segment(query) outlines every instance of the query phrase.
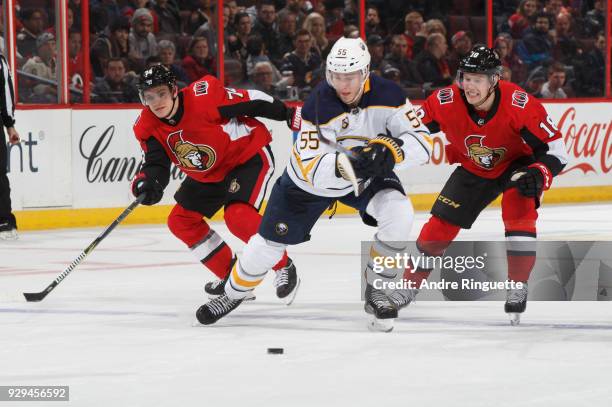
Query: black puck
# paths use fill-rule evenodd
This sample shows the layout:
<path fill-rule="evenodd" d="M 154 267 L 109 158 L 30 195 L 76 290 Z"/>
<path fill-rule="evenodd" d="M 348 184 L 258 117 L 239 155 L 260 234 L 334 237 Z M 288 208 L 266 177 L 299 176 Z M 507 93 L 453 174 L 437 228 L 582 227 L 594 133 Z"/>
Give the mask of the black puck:
<path fill-rule="evenodd" d="M 268 354 L 283 354 L 284 352 L 284 348 L 268 348 L 267 351 Z"/>

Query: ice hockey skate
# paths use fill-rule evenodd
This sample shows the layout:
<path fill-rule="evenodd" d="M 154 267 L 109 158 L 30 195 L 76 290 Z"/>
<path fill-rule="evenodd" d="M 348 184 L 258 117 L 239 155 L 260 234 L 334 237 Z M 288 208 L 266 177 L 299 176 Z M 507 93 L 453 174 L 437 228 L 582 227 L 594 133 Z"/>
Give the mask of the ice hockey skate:
<path fill-rule="evenodd" d="M 521 314 L 525 311 L 526 307 L 528 291 L 527 287 L 527 283 L 521 283 L 521 288 L 511 288 L 507 290 L 507 299 L 504 307 L 505 311 L 509 316 L 511 325 L 515 326 L 520 324 L 520 318 Z"/>
<path fill-rule="evenodd" d="M 274 285 L 276 288 L 276 294 L 278 298 L 284 301 L 287 306 L 292 304 L 297 294 L 300 284 L 300 280 L 297 274 L 295 265 L 292 260 L 288 258 L 286 266 L 276 271 L 276 275 L 274 281 Z"/>
<path fill-rule="evenodd" d="M 365 299 L 366 301 L 364 307 L 366 313 L 371 314 L 371 319 L 368 323 L 368 329 L 375 331 L 389 332 L 393 330 L 394 319 L 398 317 L 398 310 L 390 301 L 383 291 L 379 290 L 368 284 L 365 293 Z"/>
<path fill-rule="evenodd" d="M 3 223 L 5 224 L 0 224 L 0 240 L 12 241 L 17 240 L 18 240 L 18 234 L 16 228 L 12 225 L 8 223 Z"/>
<path fill-rule="evenodd" d="M 209 325 L 214 323 L 228 314 L 239 306 L 243 301 L 243 299 L 233 300 L 229 298 L 226 294 L 223 294 L 203 305 L 197 310 L 196 315 L 199 322 L 204 325 Z"/>
<path fill-rule="evenodd" d="M 415 300 L 415 298 L 419 291 L 416 289 L 410 289 L 406 289 L 396 290 L 389 294 L 388 297 L 391 303 L 399 310 L 406 307 Z"/>

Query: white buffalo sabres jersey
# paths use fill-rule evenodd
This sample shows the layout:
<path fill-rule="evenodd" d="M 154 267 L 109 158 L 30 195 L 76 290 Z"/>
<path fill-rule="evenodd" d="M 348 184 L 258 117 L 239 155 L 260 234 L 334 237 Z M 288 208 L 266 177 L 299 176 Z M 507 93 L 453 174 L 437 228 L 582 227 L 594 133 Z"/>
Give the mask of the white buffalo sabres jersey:
<path fill-rule="evenodd" d="M 388 135 L 403 140 L 403 161 L 395 165 L 396 169 L 424 164 L 429 161 L 432 144 L 427 127 L 423 125 L 399 86 L 392 82 L 371 74 L 364 86 L 364 93 L 357 107 L 351 108 L 345 104 L 338 98 L 334 89 L 325 82 L 319 84 L 306 101 L 302 110 L 302 122 L 300 132 L 291 152 L 291 156 L 287 171 L 293 182 L 302 189 L 312 194 L 329 197 L 340 197 L 352 192 L 352 186 L 350 182 L 336 175 L 336 150 L 320 141 L 316 126 L 315 98 L 318 97 L 318 118 L 322 136 L 347 148 L 366 145 L 370 140 L 380 135 Z"/>

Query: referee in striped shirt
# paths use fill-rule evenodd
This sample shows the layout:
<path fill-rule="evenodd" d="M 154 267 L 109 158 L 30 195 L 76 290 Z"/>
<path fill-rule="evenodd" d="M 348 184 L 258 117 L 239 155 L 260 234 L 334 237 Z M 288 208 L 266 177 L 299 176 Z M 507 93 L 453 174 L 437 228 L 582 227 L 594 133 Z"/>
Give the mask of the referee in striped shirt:
<path fill-rule="evenodd" d="M 0 140 L 0 240 L 15 240 L 18 238 L 16 220 L 12 213 L 10 195 L 10 187 L 7 175 L 7 160 L 8 156 L 7 147 L 7 139 L 3 127 L 7 128 L 8 142 L 12 144 L 18 144 L 20 141 L 20 137 L 14 126 L 15 122 L 14 117 L 14 94 L 12 80 L 9 67 L 4 56 L 0 55 L 0 117 L 1 121 L 0 130 L 1 135 Z"/>

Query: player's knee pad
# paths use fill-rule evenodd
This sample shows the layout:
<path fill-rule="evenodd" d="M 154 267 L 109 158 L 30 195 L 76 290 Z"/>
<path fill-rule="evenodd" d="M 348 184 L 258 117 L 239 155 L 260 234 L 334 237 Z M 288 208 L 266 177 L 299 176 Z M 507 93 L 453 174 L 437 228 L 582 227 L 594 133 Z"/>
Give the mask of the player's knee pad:
<path fill-rule="evenodd" d="M 392 189 L 385 189 L 375 194 L 369 202 L 366 210 L 368 214 L 375 218 L 378 224 L 377 238 L 384 242 L 402 241 L 405 242 L 408 240 L 414 217 L 414 210 L 410 200 L 399 191 Z"/>
<path fill-rule="evenodd" d="M 168 227 L 172 233 L 190 247 L 200 241 L 210 230 L 210 228 L 203 218 L 201 214 L 197 212 L 188 210 L 177 204 L 173 208 L 168 217 L 167 222 Z"/>
<path fill-rule="evenodd" d="M 432 216 L 422 228 L 417 241 L 417 246 L 422 253 L 431 256 L 440 256 L 455 238 L 461 229 L 460 226 L 447 222 L 436 216 Z"/>
<path fill-rule="evenodd" d="M 259 233 L 252 236 L 244 250 L 242 256 L 239 257 L 240 263 L 244 270 L 253 275 L 258 275 L 272 269 L 284 256 L 286 245 L 264 239 Z"/>
<path fill-rule="evenodd" d="M 535 237 L 536 229 L 536 223 L 538 216 L 535 199 L 523 196 L 516 188 L 511 188 L 504 192 L 502 200 L 502 218 L 504 222 L 507 237 L 515 232 L 519 232 L 531 234 Z"/>
<path fill-rule="evenodd" d="M 246 242 L 256 233 L 261 221 L 261 217 L 255 208 L 248 204 L 241 202 L 234 202 L 225 207 L 224 214 L 224 219 L 227 226 L 231 233 Z"/>

